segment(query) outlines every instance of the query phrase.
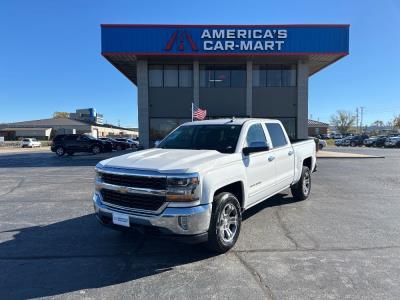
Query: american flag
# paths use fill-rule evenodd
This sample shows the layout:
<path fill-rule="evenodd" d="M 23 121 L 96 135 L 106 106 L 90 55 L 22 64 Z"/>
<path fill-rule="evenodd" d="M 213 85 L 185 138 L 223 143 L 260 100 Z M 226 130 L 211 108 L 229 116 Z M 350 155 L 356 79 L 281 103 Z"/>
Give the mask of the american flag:
<path fill-rule="evenodd" d="M 198 107 L 194 104 L 192 104 L 192 116 L 193 120 L 204 120 L 206 116 L 207 112 L 206 110 L 203 110 Z"/>

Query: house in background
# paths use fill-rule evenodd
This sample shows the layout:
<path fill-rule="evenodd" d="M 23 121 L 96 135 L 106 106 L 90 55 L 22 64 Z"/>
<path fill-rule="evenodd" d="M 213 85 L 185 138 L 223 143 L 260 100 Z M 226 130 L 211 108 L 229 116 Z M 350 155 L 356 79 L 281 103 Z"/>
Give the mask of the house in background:
<path fill-rule="evenodd" d="M 49 119 L 44 119 L 20 122 L 0 124 L 0 136 L 6 137 L 5 140 L 17 140 L 26 137 L 36 138 L 42 140 L 48 140 L 59 134 L 89 134 L 95 137 L 125 137 L 134 138 L 138 137 L 138 131 L 108 124 L 93 124 L 67 118 L 53 118 Z"/>
<path fill-rule="evenodd" d="M 330 124 L 308 119 L 308 135 L 311 136 L 316 136 L 322 134 L 327 134 L 328 132 L 329 125 Z"/>

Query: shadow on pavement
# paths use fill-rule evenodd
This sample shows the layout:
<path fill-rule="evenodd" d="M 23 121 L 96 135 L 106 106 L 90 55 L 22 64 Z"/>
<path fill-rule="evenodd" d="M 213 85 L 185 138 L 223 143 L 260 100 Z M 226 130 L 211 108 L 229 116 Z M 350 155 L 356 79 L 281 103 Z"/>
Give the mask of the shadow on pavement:
<path fill-rule="evenodd" d="M 130 153 L 129 151 L 118 151 L 120 152 L 102 153 L 96 155 L 84 153 L 77 153 L 72 156 L 67 155 L 60 157 L 51 152 L 44 152 L 20 153 L 0 154 L 0 168 L 8 168 L 31 167 L 57 167 L 80 166 L 94 166 L 100 161 L 108 158 L 122 155 Z"/>
<path fill-rule="evenodd" d="M 267 208 L 289 204 L 299 202 L 295 199 L 294 199 L 290 193 L 280 193 L 252 207 L 244 212 L 242 217 L 243 221 L 244 221 L 249 218 L 250 218 L 254 215 Z"/>
<path fill-rule="evenodd" d="M 9 239 L 0 244 L 0 290 L 2 299 L 21 299 L 52 296 L 88 289 L 105 287 L 142 278 L 167 271 L 177 266 L 208 258 L 214 255 L 201 246 L 195 245 L 178 244 L 168 240 L 160 239 L 153 239 L 146 241 L 143 235 L 131 233 L 125 234 L 100 226 L 93 214 L 76 218 L 44 226 L 36 226 L 1 232 L 2 237 L 9 235 Z"/>

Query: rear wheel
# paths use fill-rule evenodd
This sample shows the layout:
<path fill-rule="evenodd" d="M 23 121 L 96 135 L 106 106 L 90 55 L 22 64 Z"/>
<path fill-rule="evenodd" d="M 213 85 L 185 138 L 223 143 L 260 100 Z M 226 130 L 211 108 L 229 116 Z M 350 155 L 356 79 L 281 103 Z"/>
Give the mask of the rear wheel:
<path fill-rule="evenodd" d="M 350 145 L 351 147 L 355 147 L 356 145 L 356 143 L 355 142 L 351 142 Z"/>
<path fill-rule="evenodd" d="M 117 145 L 116 149 L 117 151 L 121 151 L 122 150 L 122 146 L 121 145 Z"/>
<path fill-rule="evenodd" d="M 100 153 L 101 152 L 101 148 L 97 145 L 94 145 L 92 148 L 92 153 L 95 154 L 95 155 Z"/>
<path fill-rule="evenodd" d="M 241 225 L 241 210 L 239 202 L 235 195 L 227 192 L 224 192 L 214 197 L 212 214 L 210 222 L 210 226 L 208 234 L 208 242 L 207 246 L 212 250 L 219 253 L 224 253 L 234 246 L 239 236 Z"/>
<path fill-rule="evenodd" d="M 303 200 L 307 199 L 310 193 L 311 189 L 311 174 L 310 170 L 307 166 L 303 166 L 302 170 L 302 174 L 300 180 L 293 186 L 291 188 L 292 193 L 295 199 L 299 200 Z"/>
<path fill-rule="evenodd" d="M 60 146 L 56 148 L 56 154 L 59 156 L 63 156 L 65 153 L 65 149 L 62 147 Z"/>

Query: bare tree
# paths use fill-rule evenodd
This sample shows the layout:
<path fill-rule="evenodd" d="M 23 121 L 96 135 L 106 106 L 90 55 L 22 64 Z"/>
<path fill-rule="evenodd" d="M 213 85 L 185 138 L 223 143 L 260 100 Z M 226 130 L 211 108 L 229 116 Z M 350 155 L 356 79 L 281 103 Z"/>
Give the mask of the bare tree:
<path fill-rule="evenodd" d="M 378 127 L 383 127 L 384 126 L 384 122 L 380 120 L 377 120 L 371 124 Z"/>
<path fill-rule="evenodd" d="M 335 115 L 331 115 L 331 124 L 335 126 L 340 132 L 342 134 L 344 134 L 348 133 L 352 126 L 354 125 L 356 117 L 351 114 L 351 112 L 349 112 L 342 110 L 338 110 Z"/>
<path fill-rule="evenodd" d="M 398 129 L 400 129 L 400 114 L 395 117 L 394 118 L 393 122 L 393 126 Z"/>

